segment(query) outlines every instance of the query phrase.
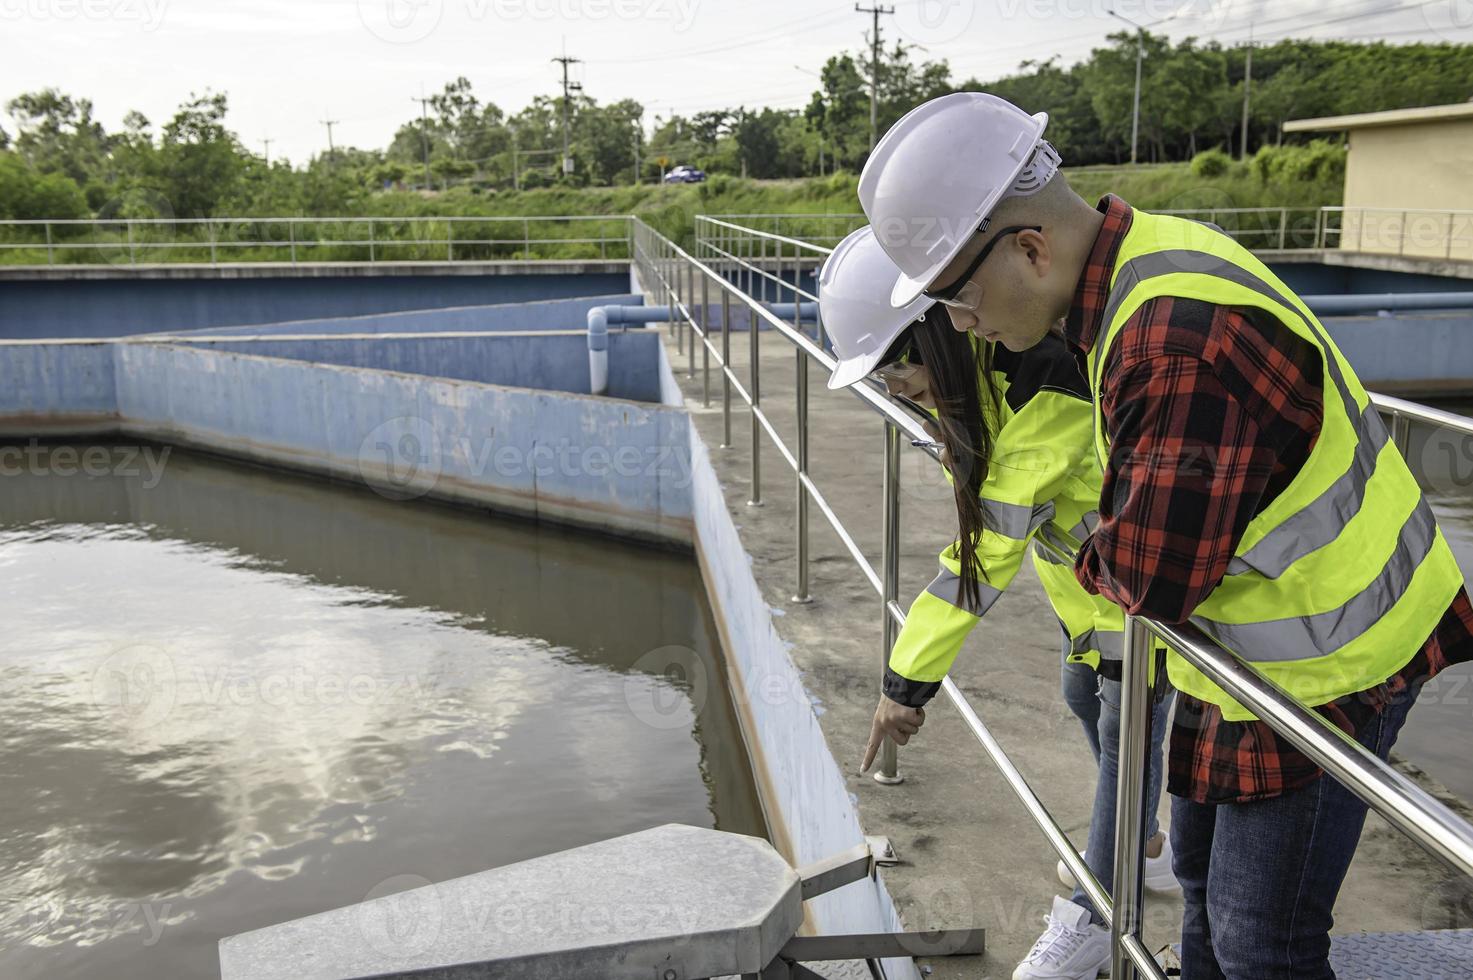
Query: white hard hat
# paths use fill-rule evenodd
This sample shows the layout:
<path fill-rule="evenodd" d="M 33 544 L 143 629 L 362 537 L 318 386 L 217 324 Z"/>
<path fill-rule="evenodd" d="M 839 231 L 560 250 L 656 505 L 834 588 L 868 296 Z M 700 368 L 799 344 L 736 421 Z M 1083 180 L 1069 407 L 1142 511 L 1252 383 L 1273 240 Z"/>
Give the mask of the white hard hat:
<path fill-rule="evenodd" d="M 876 240 L 872 229 L 866 226 L 846 236 L 822 265 L 818 282 L 820 308 L 825 332 L 839 361 L 827 384 L 829 389 L 839 389 L 854 384 L 873 371 L 886 350 L 911 323 L 921 317 L 934 302 L 922 296 L 899 310 L 890 304 L 890 288 L 899 271 Z"/>
<path fill-rule="evenodd" d="M 934 99 L 911 110 L 891 127 L 873 150 L 860 176 L 857 196 L 883 248 L 901 271 L 890 298 L 895 307 L 903 307 L 926 289 L 961 250 L 1003 197 L 1038 191 L 1058 168 L 1058 156 L 1041 137 L 1049 119 L 1045 112 L 1030 115 L 1002 98 L 979 92 L 960 92 Z"/>

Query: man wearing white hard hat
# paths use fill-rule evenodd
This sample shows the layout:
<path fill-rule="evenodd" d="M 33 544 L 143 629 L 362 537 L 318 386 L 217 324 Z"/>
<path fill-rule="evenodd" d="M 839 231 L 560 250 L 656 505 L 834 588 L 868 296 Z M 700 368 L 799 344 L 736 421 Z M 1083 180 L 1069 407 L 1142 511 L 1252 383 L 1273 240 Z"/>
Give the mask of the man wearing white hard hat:
<path fill-rule="evenodd" d="M 1036 536 L 1074 550 L 1096 522 L 1101 473 L 1092 446 L 1092 416 L 1087 387 L 1060 339 L 1052 338 L 1018 354 L 953 330 L 941 306 L 922 296 L 899 310 L 888 302 L 897 269 L 866 226 L 841 240 L 819 273 L 819 298 L 825 327 L 839 361 L 828 387 L 845 387 L 868 375 L 882 381 L 892 395 L 927 410 L 926 421 L 939 430 L 956 498 L 959 535 L 940 555 L 940 574 L 913 602 L 889 656 L 882 698 L 860 768 L 867 771 L 887 730 L 902 745 L 924 719 L 923 705 L 950 669 L 965 640 L 1012 582 Z M 1062 630 L 1061 686 L 1065 701 L 1081 722 L 1099 771 L 1086 861 L 1107 888 L 1113 868 L 1123 615 L 1113 603 L 1085 591 L 1066 563 L 1035 547 L 1032 562 Z M 1058 876 L 1076 889 L 1071 899 L 1055 898 L 1047 929 L 1014 973 L 1015 980 L 1090 975 L 1111 959 L 1108 931 L 1091 921 L 1092 906 L 1061 861 Z M 1168 688 L 1157 704 L 1147 788 L 1149 804 L 1146 886 L 1175 895 L 1181 891 L 1170 869 L 1171 853 L 1155 819 L 1162 785 L 1161 738 L 1170 701 Z"/>
<path fill-rule="evenodd" d="M 1022 352 L 1057 333 L 1077 360 L 1094 404 L 1096 451 L 1103 469 L 1098 525 L 1080 547 L 1075 572 L 1085 588 L 1135 615 L 1174 624 L 1189 621 L 1384 760 L 1424 682 L 1449 664 L 1473 659 L 1473 613 L 1460 572 L 1426 501 L 1353 371 L 1309 309 L 1259 260 L 1221 232 L 1199 223 L 1134 210 L 1112 195 L 1092 207 L 1070 189 L 1044 136 L 1047 120 L 984 93 L 958 93 L 923 104 L 898 121 L 875 148 L 861 176 L 858 196 L 882 246 L 899 268 L 891 302 L 900 307 L 923 295 L 945 306 L 955 328 Z M 1328 956 L 1334 903 L 1359 839 L 1367 806 L 1182 658 L 1170 652 L 1167 671 L 1179 693 L 1169 751 L 1174 869 L 1184 889 L 1183 977 L 1243 980 L 1332 979 Z"/>

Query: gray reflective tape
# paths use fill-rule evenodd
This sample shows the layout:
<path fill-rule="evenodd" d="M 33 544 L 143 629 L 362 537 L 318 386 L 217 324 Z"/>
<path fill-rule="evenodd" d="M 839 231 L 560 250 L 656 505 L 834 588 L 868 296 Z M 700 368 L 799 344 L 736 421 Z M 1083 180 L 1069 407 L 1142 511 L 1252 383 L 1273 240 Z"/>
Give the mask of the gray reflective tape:
<path fill-rule="evenodd" d="M 1355 417 L 1359 412 L 1337 360 L 1332 354 L 1330 341 L 1311 317 L 1305 317 L 1296 305 L 1276 289 L 1246 269 L 1228 260 L 1210 253 L 1184 249 L 1174 249 L 1148 253 L 1129 261 L 1119 270 L 1103 315 L 1103 329 L 1108 331 L 1118 311 L 1135 287 L 1147 279 L 1184 272 L 1214 276 L 1250 289 L 1276 302 L 1299 316 L 1319 341 L 1332 379 L 1345 400 L 1350 416 Z M 1093 389 L 1098 392 L 1104 357 L 1096 358 Z"/>
<path fill-rule="evenodd" d="M 1123 661 L 1123 631 L 1103 630 L 1092 629 L 1071 640 L 1071 649 L 1073 653 L 1080 654 L 1094 650 L 1099 652 L 1102 661 Z"/>
<path fill-rule="evenodd" d="M 1040 542 L 1035 541 L 1034 546 L 1034 552 L 1037 557 L 1049 564 L 1060 566 L 1070 564 L 1064 560 L 1055 556 L 1054 553 L 1045 548 Z M 1040 537 L 1048 536 L 1048 531 L 1047 528 L 1040 530 Z M 1049 535 L 1049 540 L 1053 542 L 1053 537 Z"/>
<path fill-rule="evenodd" d="M 1359 437 L 1351 464 L 1318 498 L 1284 519 L 1244 554 L 1231 559 L 1226 572 L 1230 575 L 1257 572 L 1270 579 L 1277 579 L 1294 563 L 1335 540 L 1361 508 L 1369 481 L 1375 470 L 1378 456 L 1389 440 L 1389 436 L 1374 407 L 1368 407 L 1360 417 Z"/>
<path fill-rule="evenodd" d="M 1007 503 L 983 497 L 980 501 L 985 529 L 1013 539 L 1024 540 L 1036 529 L 1052 518 L 1055 508 L 1052 501 L 1031 505 Z"/>
<path fill-rule="evenodd" d="M 1064 540 L 1054 524 L 1046 523 L 1038 530 L 1038 536 L 1066 552 L 1072 552 L 1073 548 L 1068 542 Z M 1049 564 L 1060 565 L 1071 564 L 1061 558 L 1056 557 L 1053 553 L 1042 546 L 1039 542 L 1034 541 L 1034 550 L 1037 555 Z"/>
<path fill-rule="evenodd" d="M 1082 516 L 1080 522 L 1073 527 L 1069 533 L 1077 540 L 1082 542 L 1093 533 L 1099 522 L 1099 515 L 1097 510 L 1087 512 Z"/>
<path fill-rule="evenodd" d="M 1425 499 L 1421 499 L 1401 529 L 1396 548 L 1381 572 L 1366 588 L 1337 608 L 1311 615 L 1243 624 L 1220 623 L 1197 615 L 1192 620 L 1230 650 L 1249 661 L 1272 662 L 1304 659 L 1333 653 L 1365 633 L 1399 602 L 1436 539 L 1437 523 Z"/>
<path fill-rule="evenodd" d="M 943 567 L 940 573 L 926 588 L 927 592 L 960 609 L 980 617 L 1003 595 L 1001 591 L 983 582 L 978 582 L 979 605 L 975 608 L 964 605 L 961 600 L 961 581 L 960 576 Z"/>

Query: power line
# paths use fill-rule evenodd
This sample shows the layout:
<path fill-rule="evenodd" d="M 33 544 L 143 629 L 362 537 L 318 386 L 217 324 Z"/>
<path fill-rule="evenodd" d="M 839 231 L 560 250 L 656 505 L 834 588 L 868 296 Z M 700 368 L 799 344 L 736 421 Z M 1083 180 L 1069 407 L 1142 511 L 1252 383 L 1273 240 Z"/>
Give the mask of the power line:
<path fill-rule="evenodd" d="M 772 25 L 757 33 L 742 36 L 727 43 L 710 47 L 656 55 L 611 59 L 590 59 L 589 64 L 609 65 L 638 64 L 677 60 L 719 53 L 768 42 L 776 38 L 789 35 L 793 27 L 804 24 L 808 30 L 834 23 L 847 16 L 847 12 L 820 12 L 778 25 Z M 816 19 L 818 23 L 807 23 Z"/>
<path fill-rule="evenodd" d="M 856 3 L 855 12 L 866 13 L 872 15 L 872 30 L 869 38 L 872 58 L 871 67 L 870 118 L 870 147 L 872 151 L 878 142 L 877 121 L 877 106 L 879 63 L 879 54 L 881 42 L 879 19 L 881 15 L 892 15 L 896 12 L 893 6 L 887 8 L 879 3 L 872 7 L 863 7 Z"/>
<path fill-rule="evenodd" d="M 1383 6 L 1368 10 L 1362 10 L 1339 16 L 1325 19 L 1317 19 L 1289 30 L 1317 28 L 1326 25 L 1371 18 L 1412 11 L 1438 3 L 1444 3 L 1448 0 L 1423 0 L 1421 2 L 1390 7 Z M 1287 23 L 1305 18 L 1319 18 L 1320 11 L 1306 11 L 1299 13 L 1271 19 L 1252 22 L 1245 26 L 1228 28 L 1206 36 L 1209 39 L 1220 39 L 1227 35 L 1245 32 L 1252 34 L 1255 28 Z"/>

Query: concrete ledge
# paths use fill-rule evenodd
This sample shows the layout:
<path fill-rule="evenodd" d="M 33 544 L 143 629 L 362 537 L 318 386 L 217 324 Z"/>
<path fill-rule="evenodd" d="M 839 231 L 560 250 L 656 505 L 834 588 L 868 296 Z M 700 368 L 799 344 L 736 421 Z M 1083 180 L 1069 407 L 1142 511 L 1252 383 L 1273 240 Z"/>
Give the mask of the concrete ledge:
<path fill-rule="evenodd" d="M 1465 279 L 1473 279 L 1473 261 L 1362 252 L 1349 249 L 1326 248 L 1322 249 L 1255 249 L 1254 254 L 1267 264 L 1313 264 Z"/>
<path fill-rule="evenodd" d="M 456 307 L 298 320 L 170 332 L 169 337 L 250 336 L 254 337 L 287 334 L 332 334 L 419 333 L 461 331 L 487 332 L 573 329 L 584 325 L 590 308 L 612 305 L 643 305 L 643 296 L 625 293 L 589 297 Z"/>

